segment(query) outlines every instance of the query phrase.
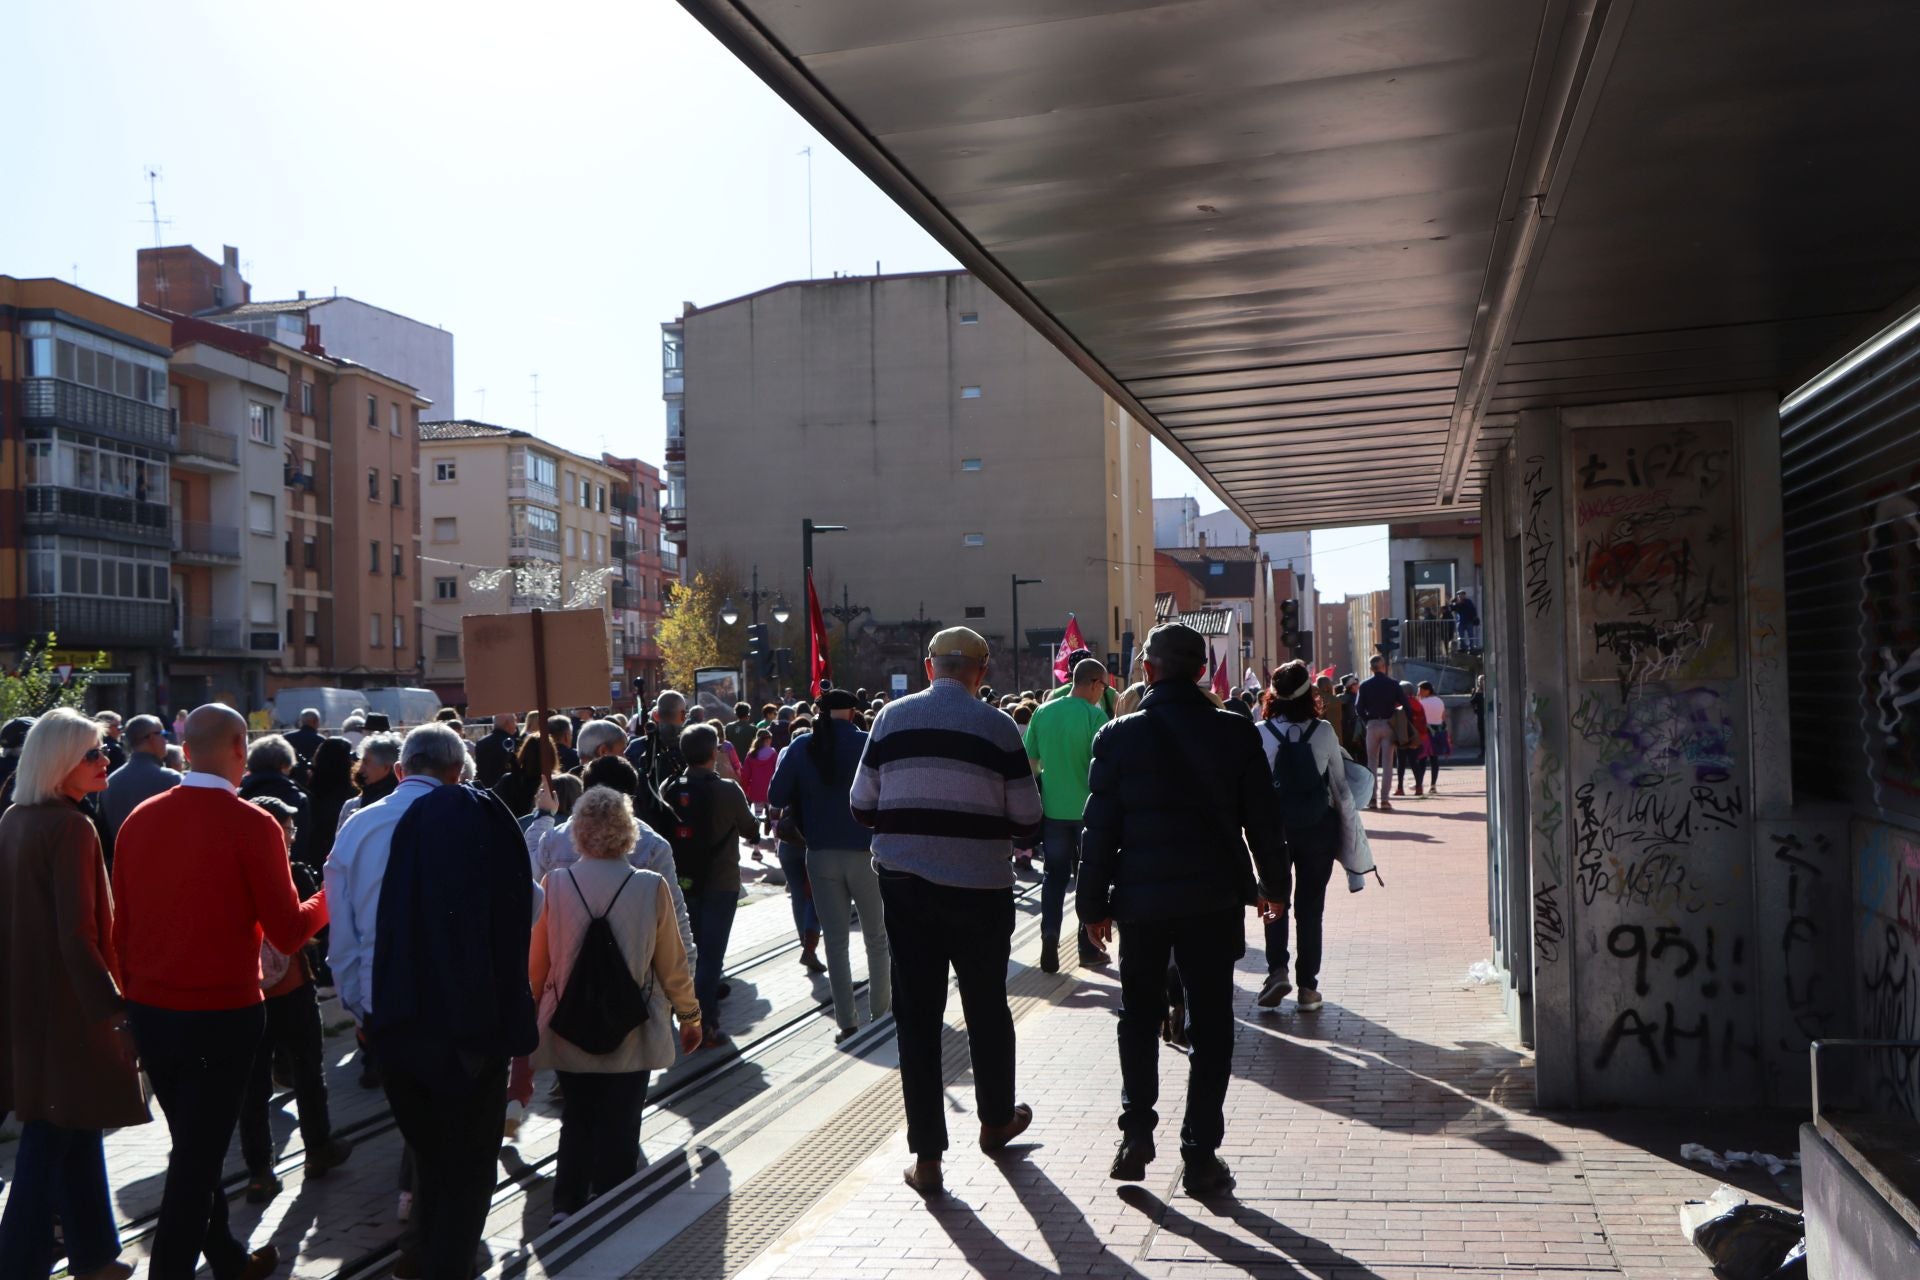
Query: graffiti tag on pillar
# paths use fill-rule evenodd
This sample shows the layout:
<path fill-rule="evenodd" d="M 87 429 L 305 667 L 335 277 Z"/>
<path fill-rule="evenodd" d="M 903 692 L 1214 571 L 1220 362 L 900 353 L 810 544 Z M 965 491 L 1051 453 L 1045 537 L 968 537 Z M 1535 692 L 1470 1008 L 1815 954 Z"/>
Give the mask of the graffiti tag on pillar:
<path fill-rule="evenodd" d="M 1727 678 L 1736 670 L 1738 548 L 1731 427 L 1723 422 L 1685 425 L 1586 429 L 1573 434 L 1578 573 L 1576 598 L 1581 680 L 1617 682 L 1623 700 L 1646 683 Z"/>
<path fill-rule="evenodd" d="M 1553 585 L 1557 567 L 1554 563 L 1556 513 L 1545 506 L 1554 489 L 1546 480 L 1546 463 L 1543 457 L 1536 455 L 1527 459 L 1523 479 L 1527 495 L 1527 515 L 1523 530 L 1523 550 L 1526 604 L 1536 618 L 1545 616 L 1553 601 Z"/>
<path fill-rule="evenodd" d="M 1877 805 L 1886 806 L 1889 793 L 1906 800 L 1920 798 L 1920 505 L 1908 493 L 1920 477 L 1911 474 L 1897 491 L 1880 495 L 1873 505 L 1862 554 L 1859 633 L 1868 773 Z"/>

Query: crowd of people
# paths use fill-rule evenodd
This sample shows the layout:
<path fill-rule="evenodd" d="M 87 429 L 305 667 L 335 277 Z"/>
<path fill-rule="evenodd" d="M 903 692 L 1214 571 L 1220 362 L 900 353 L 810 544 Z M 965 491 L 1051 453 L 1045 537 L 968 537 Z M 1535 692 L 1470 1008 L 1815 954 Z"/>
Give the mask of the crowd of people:
<path fill-rule="evenodd" d="M 308 1177 L 323 1177 L 354 1153 L 330 1126 L 320 1007 L 333 998 L 355 1023 L 361 1086 L 383 1089 L 406 1146 L 398 1174 L 402 1276 L 473 1275 L 501 1143 L 515 1137 L 541 1070 L 554 1072 L 562 1108 L 551 1212 L 557 1224 L 635 1173 L 650 1076 L 688 1054 L 725 1046 L 723 961 L 742 891 L 742 861 L 774 853 L 806 969 L 827 974 L 839 1043 L 893 1014 L 914 1189 L 937 1195 L 949 1138 L 941 1038 L 951 977 L 965 1010 L 981 1150 L 1000 1153 L 1034 1121 L 1017 1095 L 1015 1029 L 1006 994 L 1018 878 L 1042 859 L 1040 968 L 1058 973 L 1070 894 L 1077 963 L 1105 967 L 1119 946 L 1121 1104 L 1114 1178 L 1140 1180 L 1155 1155 L 1160 1040 L 1188 1048 L 1192 1075 L 1180 1141 L 1185 1186 L 1203 1196 L 1234 1185 L 1220 1156 L 1232 1038 L 1232 973 L 1245 952 L 1245 908 L 1263 921 L 1268 974 L 1257 1004 L 1319 1009 L 1324 899 L 1336 864 L 1356 891 L 1373 867 L 1360 809 L 1389 809 L 1411 767 L 1416 797 L 1432 791 L 1447 744 L 1444 707 L 1428 685 L 1313 674 L 1298 661 L 1223 699 L 1201 685 L 1211 657 L 1202 636 L 1176 623 L 1154 629 L 1126 688 L 1089 652 L 1071 654 L 1057 688 L 1001 697 L 991 689 L 988 641 L 960 626 L 931 638 L 924 691 L 891 699 L 834 687 L 716 716 L 669 689 L 643 715 L 503 713 L 473 742 L 452 710 L 402 736 L 364 712 L 329 734 L 310 710 L 290 734 L 251 735 L 240 714 L 214 703 L 174 719 L 57 710 L 0 731 L 0 1107 L 23 1122 L 13 1189 L 0 1225 L 0 1275 L 45 1275 L 61 1256 L 82 1280 L 123 1278 L 101 1134 L 150 1120 L 141 1072 L 161 1105 L 171 1146 L 149 1268 L 156 1280 L 187 1280 L 203 1257 L 218 1280 L 271 1275 L 280 1262 L 272 1245 L 250 1250 L 229 1226 L 222 1165 L 237 1131 L 253 1202 L 280 1194 L 268 1117 L 275 1080 L 292 1087 Z M 862 1001 L 849 954 L 859 926 L 869 980 Z"/>

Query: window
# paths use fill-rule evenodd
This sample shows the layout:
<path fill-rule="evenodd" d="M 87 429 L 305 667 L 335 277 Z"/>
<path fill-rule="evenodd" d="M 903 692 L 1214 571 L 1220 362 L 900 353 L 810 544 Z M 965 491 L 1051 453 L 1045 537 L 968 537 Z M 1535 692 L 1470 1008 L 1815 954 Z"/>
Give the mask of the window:
<path fill-rule="evenodd" d="M 1219 562 L 1211 562 L 1208 567 L 1209 576 L 1223 576 L 1224 572 L 1224 564 Z"/>
<path fill-rule="evenodd" d="M 969 619 L 985 619 L 987 611 L 985 606 L 970 605 L 965 607 L 964 616 Z"/>
<path fill-rule="evenodd" d="M 565 555 L 570 558 L 576 557 L 576 530 L 572 527 L 566 527 L 564 534 Z"/>
<path fill-rule="evenodd" d="M 250 441 L 271 446 L 274 442 L 273 423 L 273 410 L 271 406 L 248 402 L 248 433 Z"/>
<path fill-rule="evenodd" d="M 401 616 L 397 615 L 392 618 L 392 647 L 397 650 L 405 647 L 405 639 L 404 620 Z"/>
<path fill-rule="evenodd" d="M 304 638 L 309 643 L 317 642 L 318 637 L 318 612 L 313 610 L 306 610 L 304 621 Z"/>
<path fill-rule="evenodd" d="M 459 634 L 440 634 L 435 636 L 435 660 L 446 662 L 458 661 L 460 654 L 459 648 L 460 638 Z"/>
<path fill-rule="evenodd" d="M 293 536 L 289 532 L 284 539 L 284 562 L 286 566 L 291 567 L 293 563 Z"/>
<path fill-rule="evenodd" d="M 275 627 L 279 614 L 276 597 L 276 584 L 254 582 L 249 584 L 248 601 L 248 619 L 250 624 L 257 627 Z"/>
<path fill-rule="evenodd" d="M 381 566 L 381 545 L 378 540 L 370 541 L 369 572 L 373 574 L 379 574 Z"/>
<path fill-rule="evenodd" d="M 309 534 L 304 536 L 303 555 L 303 566 L 308 569 L 317 569 L 317 539 L 315 535 Z"/>
<path fill-rule="evenodd" d="M 166 550 L 52 535 L 31 535 L 28 539 L 28 590 L 35 595 L 87 595 L 123 599 L 162 601 L 169 599 Z"/>
<path fill-rule="evenodd" d="M 457 478 L 457 468 L 455 459 L 437 459 L 434 463 L 434 482 L 439 483 L 446 483 L 455 482 Z"/>
<path fill-rule="evenodd" d="M 958 318 L 958 322 L 963 325 L 973 325 L 979 323 L 979 317 L 977 312 L 961 312 Z"/>
<path fill-rule="evenodd" d="M 436 517 L 433 521 L 432 540 L 437 543 L 450 543 L 458 540 L 457 525 L 457 517 Z"/>
<path fill-rule="evenodd" d="M 965 533 L 963 540 L 965 547 L 979 547 L 984 546 L 985 540 L 984 533 L 978 532 Z"/>
<path fill-rule="evenodd" d="M 402 485 L 402 478 L 398 473 L 391 475 L 391 504 L 396 507 L 403 506 L 402 499 L 403 494 Z"/>
<path fill-rule="evenodd" d="M 379 469 L 370 467 L 367 471 L 367 489 L 369 501 L 379 502 L 380 496 Z"/>
<path fill-rule="evenodd" d="M 976 399 L 981 398 L 981 388 L 978 386 L 962 386 L 960 395 L 962 399 Z"/>
<path fill-rule="evenodd" d="M 964 472 L 979 472 L 983 470 L 983 460 L 979 458 L 964 458 L 962 461 L 962 468 Z"/>
<path fill-rule="evenodd" d="M 398 544 L 394 544 L 391 549 L 392 557 L 392 576 L 397 578 L 403 576 L 404 558 L 403 548 Z"/>
<path fill-rule="evenodd" d="M 580 506 L 584 509 L 592 509 L 592 495 L 593 485 L 590 479 L 583 476 L 580 481 Z"/>
<path fill-rule="evenodd" d="M 604 484 L 596 484 L 595 489 L 595 508 L 598 513 L 606 513 L 606 488 Z"/>
<path fill-rule="evenodd" d="M 397 403 L 389 403 L 389 412 L 390 434 L 396 437 L 401 436 L 401 423 L 400 408 Z"/>
<path fill-rule="evenodd" d="M 303 380 L 300 384 L 299 404 L 301 413 L 306 416 L 313 416 L 315 412 L 314 383 Z"/>
<path fill-rule="evenodd" d="M 378 613 L 372 613 L 369 617 L 369 647 L 378 648 L 382 646 L 384 633 L 382 616 Z"/>
<path fill-rule="evenodd" d="M 377 429 L 378 421 L 378 404 L 377 397 L 369 394 L 366 398 L 366 417 L 367 425 L 371 428 Z"/>
<path fill-rule="evenodd" d="M 435 600 L 458 600 L 458 577 L 437 577 L 434 581 Z"/>
<path fill-rule="evenodd" d="M 248 526 L 251 533 L 271 537 L 275 532 L 274 500 L 270 494 L 250 493 L 248 500 Z"/>

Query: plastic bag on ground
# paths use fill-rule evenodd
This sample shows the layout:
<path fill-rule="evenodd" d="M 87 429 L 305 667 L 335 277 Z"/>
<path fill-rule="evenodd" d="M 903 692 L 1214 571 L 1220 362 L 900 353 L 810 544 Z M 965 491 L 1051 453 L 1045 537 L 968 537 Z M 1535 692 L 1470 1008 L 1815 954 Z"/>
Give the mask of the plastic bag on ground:
<path fill-rule="evenodd" d="M 1791 1280 L 1805 1276 L 1804 1225 L 1801 1215 L 1786 1210 L 1748 1202 L 1741 1194 L 1723 1185 L 1706 1202 L 1690 1202 L 1681 1209 L 1682 1228 L 1706 1257 L 1717 1280 Z"/>

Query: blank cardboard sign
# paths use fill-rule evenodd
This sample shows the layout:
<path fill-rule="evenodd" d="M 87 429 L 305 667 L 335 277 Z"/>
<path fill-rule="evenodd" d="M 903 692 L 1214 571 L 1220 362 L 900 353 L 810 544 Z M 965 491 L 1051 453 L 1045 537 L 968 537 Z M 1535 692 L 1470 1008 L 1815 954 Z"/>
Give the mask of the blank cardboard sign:
<path fill-rule="evenodd" d="M 595 608 L 541 612 L 546 678 L 544 707 L 535 681 L 533 629 L 535 616 L 530 612 L 465 616 L 462 620 L 467 702 L 470 711 L 487 712 L 542 710 L 602 704 L 610 682 L 610 659 L 604 612 Z"/>

